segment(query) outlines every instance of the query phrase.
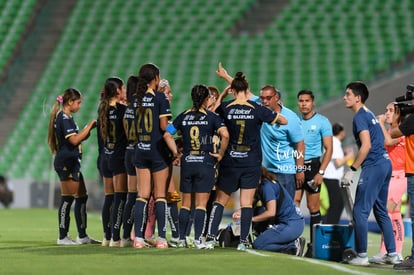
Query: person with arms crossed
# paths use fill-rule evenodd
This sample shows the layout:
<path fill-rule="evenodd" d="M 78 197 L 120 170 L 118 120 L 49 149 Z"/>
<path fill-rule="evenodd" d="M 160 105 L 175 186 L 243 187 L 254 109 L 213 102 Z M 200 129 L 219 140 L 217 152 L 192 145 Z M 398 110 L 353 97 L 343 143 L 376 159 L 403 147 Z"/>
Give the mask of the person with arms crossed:
<path fill-rule="evenodd" d="M 282 114 L 289 122 L 287 125 L 272 125 L 264 123 L 261 128 L 261 141 L 263 157 L 263 166 L 271 173 L 275 174 L 279 183 L 285 187 L 292 199 L 294 199 L 296 187 L 302 186 L 304 179 L 304 151 L 305 149 L 303 133 L 298 116 L 292 111 L 286 107 L 280 104 L 280 93 L 274 86 L 266 85 L 260 90 L 260 98 L 263 105 L 278 113 Z"/>
<path fill-rule="evenodd" d="M 89 137 L 92 129 L 96 127 L 96 120 L 91 121 L 80 131 L 75 121 L 72 116 L 72 113 L 76 113 L 81 108 L 82 96 L 80 92 L 72 87 L 64 91 L 63 95 L 58 96 L 50 114 L 48 133 L 48 144 L 52 154 L 55 155 L 54 162 L 54 168 L 61 182 L 61 201 L 58 212 L 59 238 L 56 243 L 60 245 L 95 244 L 99 242 L 88 236 L 86 232 L 87 222 L 86 204 L 88 197 L 86 187 L 81 170 L 81 164 L 82 152 L 81 143 Z M 75 243 L 68 235 L 70 220 L 70 215 L 71 205 L 75 199 L 75 216 L 78 232 L 78 236 Z"/>
<path fill-rule="evenodd" d="M 391 177 L 392 169 L 390 160 L 384 145 L 384 136 L 378 121 L 374 114 L 366 107 L 365 103 L 369 95 L 368 87 L 363 82 L 351 82 L 346 87 L 344 102 L 345 107 L 351 110 L 355 113 L 353 120 L 353 133 L 358 149 L 355 159 L 350 168 L 345 174 L 342 181 L 344 185 L 349 185 L 353 183 L 357 169 L 361 167 L 361 173 L 358 182 L 353 210 L 353 216 L 355 232 L 355 246 L 356 256 L 348 261 L 349 264 L 354 265 L 365 266 L 369 265 L 367 253 L 368 231 L 368 218 L 372 209 L 383 236 L 387 253 L 384 259 L 385 263 L 393 264 L 399 261 L 396 249 L 392 225 L 386 209 L 389 183 Z"/>
<path fill-rule="evenodd" d="M 297 186 L 295 196 L 295 202 L 300 208 L 301 200 L 306 190 L 307 207 L 310 213 L 310 241 L 305 257 L 313 257 L 312 253 L 313 235 L 313 225 L 321 222 L 320 205 L 320 186 L 322 183 L 325 170 L 332 156 L 332 129 L 331 124 L 326 117 L 314 111 L 315 104 L 313 92 L 309 90 L 302 90 L 297 94 L 298 106 L 300 113 L 299 117 L 302 127 L 304 137 L 305 149 L 305 153 L 303 169 L 305 170 L 305 177 L 304 182 L 301 186 Z"/>
<path fill-rule="evenodd" d="M 229 144 L 219 167 L 218 179 L 216 187 L 217 198 L 213 205 L 210 215 L 207 237 L 207 248 L 214 248 L 215 240 L 223 214 L 224 207 L 230 199 L 231 194 L 240 188 L 240 205 L 241 209 L 240 228 L 240 242 L 236 250 L 245 251 L 249 245 L 248 236 L 251 224 L 253 213 L 252 207 L 255 191 L 259 183 L 261 172 L 262 153 L 261 148 L 260 129 L 262 124 L 265 122 L 273 124 L 287 124 L 286 118 L 262 105 L 248 99 L 247 95 L 247 91 L 249 87 L 247 80 L 242 72 L 238 72 L 232 81 L 229 88 L 234 95 L 235 99 L 222 103 L 216 111 L 224 120 L 224 122 L 228 129 L 230 136 Z"/>

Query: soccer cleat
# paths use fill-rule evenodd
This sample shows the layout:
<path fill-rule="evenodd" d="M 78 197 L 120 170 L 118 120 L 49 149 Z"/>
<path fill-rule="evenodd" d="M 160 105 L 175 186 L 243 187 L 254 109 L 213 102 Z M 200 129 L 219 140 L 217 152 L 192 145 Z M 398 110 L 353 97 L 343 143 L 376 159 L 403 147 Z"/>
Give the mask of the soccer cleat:
<path fill-rule="evenodd" d="M 193 248 L 194 246 L 194 239 L 188 236 L 186 236 L 186 242 L 187 246 Z"/>
<path fill-rule="evenodd" d="M 206 241 L 205 244 L 205 248 L 208 249 L 214 249 L 216 242 L 215 240 L 209 240 L 211 241 Z"/>
<path fill-rule="evenodd" d="M 81 238 L 77 237 L 76 242 L 76 243 L 81 244 L 101 244 L 101 242 L 92 238 L 88 236 L 83 237 L 85 238 Z"/>
<path fill-rule="evenodd" d="M 304 256 L 305 257 L 309 258 L 313 258 L 312 243 L 308 243 L 307 246 L 307 250 Z"/>
<path fill-rule="evenodd" d="M 402 261 L 398 254 L 392 255 L 379 253 L 379 254 L 376 255 L 369 259 L 369 263 L 380 264 L 398 264 L 402 262 Z"/>
<path fill-rule="evenodd" d="M 393 269 L 398 270 L 414 270 L 414 259 L 413 259 L 409 256 L 407 256 L 402 262 L 393 266 Z"/>
<path fill-rule="evenodd" d="M 369 264 L 368 257 L 363 257 L 357 256 L 352 259 L 348 261 L 348 264 L 358 266 L 368 266 Z"/>
<path fill-rule="evenodd" d="M 134 246 L 133 247 L 137 249 L 142 248 L 149 247 L 149 243 L 148 245 L 143 238 L 136 237 L 134 240 L 134 244 L 133 244 Z"/>
<path fill-rule="evenodd" d="M 157 238 L 154 236 L 149 237 L 151 238 L 145 238 L 145 242 L 150 245 L 150 246 L 155 247 L 156 245 Z"/>
<path fill-rule="evenodd" d="M 110 240 L 109 240 L 105 238 L 104 238 L 101 244 L 102 247 L 108 247 L 110 243 Z"/>
<path fill-rule="evenodd" d="M 187 248 L 188 247 L 186 241 L 184 240 L 179 240 L 176 247 L 179 248 Z"/>
<path fill-rule="evenodd" d="M 205 243 L 206 242 L 204 242 L 200 240 L 195 240 L 194 243 L 194 248 L 197 249 L 207 249 L 207 247 Z"/>
<path fill-rule="evenodd" d="M 111 238 L 109 245 L 109 247 L 120 247 L 121 242 L 120 240 L 116 241 L 115 241 L 112 239 Z"/>
<path fill-rule="evenodd" d="M 57 241 L 57 245 L 78 245 L 78 243 L 74 241 L 68 236 L 66 236 L 66 237 L 62 239 L 58 239 Z"/>
<path fill-rule="evenodd" d="M 120 242 L 120 247 L 133 247 L 134 243 L 134 241 L 133 240 L 128 238 L 126 239 L 122 238 Z"/>
<path fill-rule="evenodd" d="M 154 247 L 163 249 L 165 248 L 168 248 L 168 243 L 166 239 L 164 238 L 158 237 L 156 242 L 156 246 Z"/>
<path fill-rule="evenodd" d="M 171 238 L 169 242 L 168 240 L 168 243 L 169 247 L 177 248 L 177 246 L 179 242 L 179 238 Z"/>
<path fill-rule="evenodd" d="M 396 254 L 392 255 L 386 254 L 383 259 L 385 263 L 385 264 L 389 264 L 393 265 L 398 264 L 402 262 L 398 254 L 394 253 Z"/>
<path fill-rule="evenodd" d="M 242 243 L 239 243 L 237 247 L 237 250 L 240 251 L 246 251 L 247 249 L 247 248 L 246 244 Z"/>
<path fill-rule="evenodd" d="M 295 255 L 301 257 L 303 254 L 304 249 L 306 242 L 305 238 L 304 237 L 300 237 L 295 240 L 296 251 Z"/>
<path fill-rule="evenodd" d="M 369 263 L 378 264 L 385 264 L 384 260 L 385 254 L 381 253 L 378 253 L 378 254 L 370 258 L 369 259 Z"/>

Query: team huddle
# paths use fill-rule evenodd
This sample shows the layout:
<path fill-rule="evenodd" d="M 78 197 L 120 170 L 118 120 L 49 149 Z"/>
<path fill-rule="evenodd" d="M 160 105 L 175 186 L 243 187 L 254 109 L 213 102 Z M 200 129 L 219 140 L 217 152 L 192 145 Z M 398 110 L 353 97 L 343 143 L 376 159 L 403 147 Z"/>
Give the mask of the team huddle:
<path fill-rule="evenodd" d="M 320 203 L 320 187 L 333 156 L 333 138 L 332 127 L 328 119 L 314 110 L 314 96 L 311 90 L 302 90 L 297 95 L 300 114 L 296 114 L 281 103 L 281 92 L 271 85 L 262 87 L 259 97 L 252 94 L 245 76 L 239 71 L 233 79 L 220 64 L 216 73 L 229 84 L 221 94 L 213 86 L 195 85 L 191 91 L 192 107 L 172 119 L 170 104 L 172 96 L 168 81 L 160 78 L 159 68 L 153 64 L 144 64 L 140 68 L 137 76 L 130 76 L 126 84 L 119 77 L 110 77 L 105 82 L 101 94 L 97 120 L 92 120 L 80 131 L 71 115 L 79 110 L 82 98 L 80 92 L 71 87 L 58 97 L 50 116 L 48 143 L 55 157 L 54 167 L 61 181 L 61 203 L 58 211 L 59 223 L 58 245 L 99 243 L 103 246 L 142 248 L 152 246 L 159 248 L 175 247 L 180 248 L 189 247 L 190 234 L 194 225 L 192 245 L 197 249 L 212 249 L 216 246 L 219 229 L 225 207 L 234 192 L 240 190 L 240 207 L 232 215 L 233 221 L 241 224 L 237 250 L 244 251 L 250 247 L 301 256 L 306 242 L 302 235 L 305 224 L 303 215 L 298 207 L 305 193 L 310 216 L 310 237 L 306 256 L 312 257 L 312 226 L 321 222 Z M 367 244 L 366 210 L 374 209 L 385 238 L 387 262 L 396 263 L 397 257 L 391 223 L 385 208 L 391 171 L 389 159 L 384 148 L 384 137 L 379 126 L 370 126 L 372 113 L 363 105 L 369 94 L 364 83 L 353 82 L 348 85 L 344 99 L 346 107 L 358 113 L 354 122 L 354 134 L 359 148 L 364 148 L 368 133 L 374 133 L 371 139 L 379 149 L 357 154 L 350 171 L 361 168 L 366 188 L 357 191 L 354 214 L 357 256 L 349 264 L 365 265 Z M 103 242 L 94 240 L 86 232 L 86 204 L 88 196 L 81 171 L 82 143 L 97 127 L 99 149 L 98 168 L 103 179 L 105 196 L 102 210 Z M 71 206 L 73 202 L 78 235 L 75 241 L 68 236 Z M 172 175 L 173 166 L 180 166 L 180 184 L 178 193 Z M 372 178 L 372 168 L 378 170 L 378 164 L 383 175 Z M 379 182 L 381 177 L 381 187 L 369 189 L 373 181 Z M 171 227 L 171 239 L 167 240 L 167 223 Z M 348 184 L 352 180 L 352 173 L 345 175 Z M 224 97 L 232 95 L 232 99 L 224 101 Z M 154 236 L 156 224 L 158 237 Z M 181 200 L 181 208 L 176 207 Z"/>

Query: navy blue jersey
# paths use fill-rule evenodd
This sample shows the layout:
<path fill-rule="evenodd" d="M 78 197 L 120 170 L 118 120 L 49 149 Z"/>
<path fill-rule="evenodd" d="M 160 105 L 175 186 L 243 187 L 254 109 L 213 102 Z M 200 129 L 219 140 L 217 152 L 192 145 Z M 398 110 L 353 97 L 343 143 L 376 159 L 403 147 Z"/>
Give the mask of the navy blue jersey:
<path fill-rule="evenodd" d="M 271 181 L 267 179 L 263 179 L 263 182 L 259 192 L 259 196 L 262 202 L 264 208 L 266 203 L 273 200 L 278 202 L 281 197 L 280 192 L 283 192 L 283 200 L 280 206 L 281 207 L 277 207 L 275 216 L 276 224 L 283 223 L 287 223 L 289 220 L 302 219 L 303 215 L 300 210 L 296 205 L 291 197 L 287 191 L 280 184 Z"/>
<path fill-rule="evenodd" d="M 72 117 L 66 114 L 62 110 L 56 116 L 54 125 L 55 131 L 55 138 L 58 144 L 57 148 L 56 159 L 61 157 L 63 158 L 72 157 L 80 160 L 82 151 L 81 148 L 81 144 L 77 145 L 74 145 L 69 142 L 69 137 L 78 133 L 79 129 L 78 126 Z"/>
<path fill-rule="evenodd" d="M 123 157 L 126 149 L 127 141 L 123 123 L 123 118 L 125 113 L 126 107 L 125 105 L 116 102 L 116 105 L 110 106 L 108 112 L 108 135 L 106 140 L 104 143 L 104 153 L 110 155 L 118 155 Z"/>
<path fill-rule="evenodd" d="M 361 141 L 359 137 L 359 133 L 365 130 L 369 131 L 371 146 L 371 148 L 361 166 L 363 168 L 369 166 L 377 165 L 381 161 L 385 159 L 390 159 L 384 145 L 384 140 L 385 138 L 382 130 L 377 118 L 369 109 L 364 106 L 356 113 L 353 119 L 353 133 L 356 143 L 359 149 L 361 146 Z"/>
<path fill-rule="evenodd" d="M 201 163 L 213 166 L 215 162 L 214 158 L 208 152 L 214 153 L 215 149 L 215 145 L 213 137 L 214 135 L 220 128 L 225 126 L 219 115 L 207 110 L 203 110 L 199 112 L 192 110 L 187 110 L 179 115 L 174 121 L 173 125 L 175 129 L 181 132 L 183 139 L 183 151 L 182 164 Z"/>
<path fill-rule="evenodd" d="M 136 157 L 140 159 L 151 159 L 154 157 L 159 157 L 159 154 L 169 153 L 163 138 L 163 131 L 160 126 L 160 118 L 165 117 L 171 117 L 171 112 L 169 103 L 164 93 L 163 93 L 149 89 L 145 94 L 142 100 L 142 106 L 143 108 L 142 113 L 136 116 L 136 130 L 137 136 Z"/>
<path fill-rule="evenodd" d="M 253 101 L 247 100 L 248 101 L 231 100 L 220 105 L 217 111 L 224 120 L 224 122 L 228 129 L 230 137 L 228 146 L 220 165 L 232 166 L 235 167 L 260 166 L 262 161 L 260 129 L 263 122 L 274 124 L 279 114 L 266 107 Z"/>
<path fill-rule="evenodd" d="M 69 180 L 80 181 L 81 179 L 80 166 L 82 150 L 81 149 L 81 144 L 77 145 L 70 143 L 68 139 L 72 136 L 78 133 L 79 129 L 76 123 L 71 116 L 66 114 L 61 110 L 57 115 L 55 119 L 54 125 L 55 131 L 55 137 L 57 144 L 57 150 L 56 155 L 54 161 L 54 168 L 58 175 L 61 180 Z"/>
<path fill-rule="evenodd" d="M 135 118 L 137 114 L 138 108 L 138 103 L 136 97 L 133 97 L 133 102 L 130 103 L 125 110 L 124 119 L 125 130 L 127 139 L 128 147 L 130 148 L 134 147 L 137 141 L 136 129 Z"/>

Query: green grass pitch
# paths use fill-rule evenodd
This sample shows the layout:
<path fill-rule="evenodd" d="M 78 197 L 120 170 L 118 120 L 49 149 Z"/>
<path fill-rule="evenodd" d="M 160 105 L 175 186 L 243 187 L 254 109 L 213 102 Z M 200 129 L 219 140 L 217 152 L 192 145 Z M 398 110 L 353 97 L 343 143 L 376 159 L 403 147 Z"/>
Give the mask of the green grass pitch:
<path fill-rule="evenodd" d="M 356 267 L 338 263 L 255 250 L 250 250 L 249 253 L 237 251 L 231 248 L 217 248 L 213 250 L 179 249 L 159 249 L 151 248 L 143 249 L 102 247 L 98 245 L 64 246 L 57 246 L 56 241 L 58 234 L 56 209 L 0 209 L 0 274 L 155 274 L 167 274 L 171 275 L 180 274 L 248 274 L 252 275 L 261 274 L 304 274 L 308 275 L 317 274 L 387 274 L 394 273 L 391 266 L 384 266 Z M 102 227 L 99 213 L 93 212 L 88 214 L 88 234 L 99 240 L 102 236 Z M 369 256 L 375 255 L 378 249 L 381 235 L 370 233 L 369 238 Z M 76 239 L 76 226 L 72 211 L 70 235 Z M 404 248 L 404 256 L 409 253 L 411 245 L 411 238 L 406 238 Z M 308 237 L 309 233 L 307 227 L 304 236 Z"/>

